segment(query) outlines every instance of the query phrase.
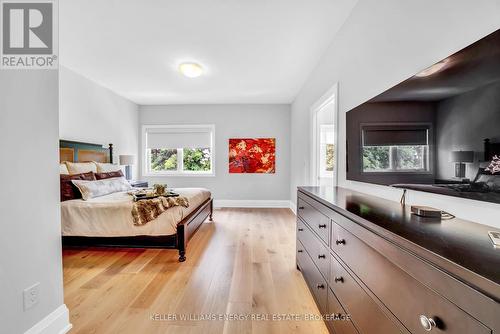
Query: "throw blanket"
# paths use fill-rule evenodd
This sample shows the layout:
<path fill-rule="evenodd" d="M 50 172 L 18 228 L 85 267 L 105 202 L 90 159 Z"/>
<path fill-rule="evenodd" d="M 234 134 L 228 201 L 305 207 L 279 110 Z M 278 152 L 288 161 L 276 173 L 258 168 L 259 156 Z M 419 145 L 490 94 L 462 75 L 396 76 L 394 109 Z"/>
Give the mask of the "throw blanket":
<path fill-rule="evenodd" d="M 176 197 L 160 197 L 152 199 L 147 199 L 141 200 L 134 202 L 132 210 L 132 214 L 134 225 L 138 226 L 143 225 L 155 219 L 169 208 L 176 206 L 182 206 L 187 208 L 189 205 L 188 198 L 181 196 Z"/>

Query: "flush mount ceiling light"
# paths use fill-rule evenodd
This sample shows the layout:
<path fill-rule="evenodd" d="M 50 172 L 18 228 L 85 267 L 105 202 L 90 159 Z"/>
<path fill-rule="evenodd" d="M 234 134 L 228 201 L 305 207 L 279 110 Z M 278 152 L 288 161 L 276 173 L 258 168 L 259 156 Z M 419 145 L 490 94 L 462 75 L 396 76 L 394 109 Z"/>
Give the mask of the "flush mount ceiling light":
<path fill-rule="evenodd" d="M 433 65 L 426 69 L 415 75 L 417 77 L 426 77 L 436 73 L 443 69 L 447 64 L 449 61 L 450 60 L 446 59 Z"/>
<path fill-rule="evenodd" d="M 194 78 L 198 77 L 203 74 L 204 71 L 202 66 L 196 63 L 181 63 L 178 68 L 181 73 L 185 76 L 190 78 Z"/>

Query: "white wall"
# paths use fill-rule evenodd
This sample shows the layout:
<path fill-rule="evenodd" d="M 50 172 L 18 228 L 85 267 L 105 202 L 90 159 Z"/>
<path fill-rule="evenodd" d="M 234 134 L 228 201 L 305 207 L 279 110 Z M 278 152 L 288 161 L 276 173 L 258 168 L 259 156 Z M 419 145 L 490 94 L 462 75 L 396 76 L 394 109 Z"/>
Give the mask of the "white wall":
<path fill-rule="evenodd" d="M 290 195 L 295 202 L 297 186 L 307 184 L 309 175 L 310 127 L 309 107 L 335 83 L 339 81 L 339 118 L 340 128 L 339 143 L 345 143 L 345 112 L 366 101 L 425 68 L 494 31 L 500 27 L 500 2 L 496 0 L 481 0 L 477 1 L 459 0 L 434 0 L 411 1 L 387 0 L 380 1 L 359 0 L 316 68 L 312 73 L 293 103 L 291 110 L 291 129 L 292 163 Z M 432 205 L 451 212 L 463 218 L 492 225 L 500 226 L 498 219 L 498 212 L 500 205 L 416 192 L 410 192 L 408 202 Z M 399 199 L 401 191 L 387 187 L 347 181 L 345 175 L 345 145 L 340 145 L 339 150 L 339 185 L 395 200 Z"/>
<path fill-rule="evenodd" d="M 0 150 L 2 157 L 0 172 L 2 176 L 2 190 L 0 194 L 1 225 L 0 246 L 0 332 L 17 334 L 25 332 L 53 312 L 56 322 L 44 333 L 58 333 L 69 325 L 67 310 L 63 303 L 63 295 L 59 193 L 58 144 L 58 71 L 48 70 L 2 70 L 0 74 Z M 39 304 L 27 311 L 23 311 L 23 289 L 40 282 Z"/>
<path fill-rule="evenodd" d="M 289 201 L 290 160 L 290 107 L 286 105 L 169 105 L 165 106 L 140 106 L 140 124 L 215 124 L 215 150 L 216 154 L 215 177 L 142 177 L 153 183 L 165 183 L 173 187 L 204 187 L 211 190 L 215 199 L 219 200 L 270 200 Z M 276 137 L 276 174 L 228 174 L 228 138 L 244 138 L 247 137 Z"/>
<path fill-rule="evenodd" d="M 118 163 L 118 154 L 132 154 L 138 156 L 138 106 L 108 89 L 65 67 L 60 68 L 60 139 L 79 141 L 106 145 L 110 143 L 114 144 L 114 162 Z M 137 164 L 132 170 L 135 178 L 138 174 Z"/>

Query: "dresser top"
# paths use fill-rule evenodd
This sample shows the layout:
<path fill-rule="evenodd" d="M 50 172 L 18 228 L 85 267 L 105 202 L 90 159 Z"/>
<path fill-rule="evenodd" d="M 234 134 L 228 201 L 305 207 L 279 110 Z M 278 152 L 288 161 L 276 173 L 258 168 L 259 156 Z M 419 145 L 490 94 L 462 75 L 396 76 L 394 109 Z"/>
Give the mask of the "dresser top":
<path fill-rule="evenodd" d="M 405 207 L 398 202 L 388 200 L 347 189 L 338 187 L 299 187 L 299 191 L 315 199 L 326 206 L 385 238 L 420 256 L 455 276 L 478 288 L 491 295 L 500 296 L 500 248 L 495 248 L 489 238 L 488 232 L 496 228 L 456 218 L 438 221 L 426 218 L 421 218 L 411 214 L 409 204 Z"/>

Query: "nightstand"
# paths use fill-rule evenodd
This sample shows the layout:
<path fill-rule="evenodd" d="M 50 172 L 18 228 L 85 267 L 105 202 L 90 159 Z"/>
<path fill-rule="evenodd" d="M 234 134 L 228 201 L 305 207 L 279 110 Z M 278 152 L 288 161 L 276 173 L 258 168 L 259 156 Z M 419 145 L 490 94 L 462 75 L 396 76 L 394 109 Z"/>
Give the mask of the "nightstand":
<path fill-rule="evenodd" d="M 150 185 L 148 185 L 148 181 L 132 180 L 130 180 L 129 183 L 130 183 L 132 187 L 142 188 L 146 188 Z"/>

